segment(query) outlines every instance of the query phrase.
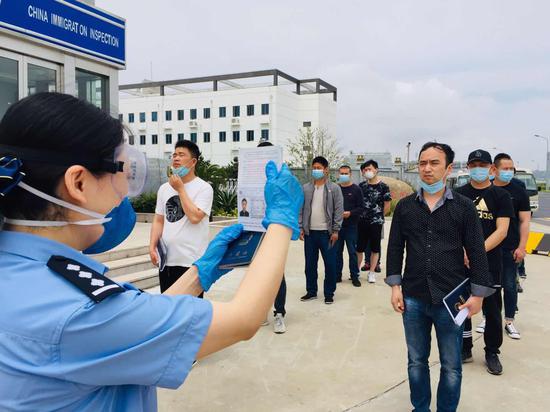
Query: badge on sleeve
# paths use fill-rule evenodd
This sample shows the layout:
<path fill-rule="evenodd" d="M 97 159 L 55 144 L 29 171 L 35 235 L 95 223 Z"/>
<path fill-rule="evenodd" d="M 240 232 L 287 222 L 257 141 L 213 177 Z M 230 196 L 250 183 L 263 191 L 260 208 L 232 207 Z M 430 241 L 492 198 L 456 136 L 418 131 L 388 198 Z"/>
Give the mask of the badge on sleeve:
<path fill-rule="evenodd" d="M 50 269 L 59 274 L 79 289 L 97 303 L 114 294 L 125 292 L 127 290 L 110 279 L 75 260 L 60 256 L 55 255 L 50 257 L 47 265 Z"/>

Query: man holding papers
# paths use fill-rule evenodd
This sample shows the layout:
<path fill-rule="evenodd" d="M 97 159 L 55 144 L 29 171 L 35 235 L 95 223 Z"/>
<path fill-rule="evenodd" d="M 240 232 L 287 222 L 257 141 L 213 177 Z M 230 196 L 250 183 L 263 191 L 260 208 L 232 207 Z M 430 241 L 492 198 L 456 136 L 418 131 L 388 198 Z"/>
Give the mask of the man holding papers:
<path fill-rule="evenodd" d="M 483 310 L 486 321 L 484 337 L 485 345 L 485 355 L 488 372 L 495 375 L 501 375 L 503 369 L 498 356 L 503 339 L 502 318 L 501 281 L 502 263 L 501 244 L 507 235 L 510 219 L 514 214 L 512 201 L 507 191 L 491 184 L 489 176 L 493 168 L 491 155 L 486 151 L 480 149 L 472 152 L 468 158 L 468 167 L 470 174 L 470 183 L 458 188 L 457 192 L 472 200 L 477 210 L 482 225 L 492 284 L 497 292 L 483 300 Z M 467 319 L 465 323 L 462 354 L 463 363 L 472 362 L 472 324 L 471 319 Z"/>
<path fill-rule="evenodd" d="M 402 314 L 408 353 L 408 370 L 411 402 L 416 412 L 426 412 L 430 410 L 431 397 L 430 374 L 428 361 L 431 347 L 431 329 L 435 327 L 440 357 L 441 369 L 437 395 L 437 412 L 456 411 L 460 398 L 462 374 L 461 350 L 463 328 L 455 323 L 442 303 L 444 297 L 469 276 L 471 287 L 471 295 L 459 309 L 468 308 L 470 317 L 481 311 L 482 299 L 492 293 L 488 264 L 481 225 L 472 201 L 445 186 L 446 178 L 451 172 L 455 153 L 448 145 L 430 141 L 421 148 L 419 160 L 420 188 L 418 192 L 402 199 L 397 205 L 392 221 L 387 254 L 387 272 L 386 283 L 392 287 L 391 303 L 395 311 Z M 464 249 L 469 256 L 470 272 L 466 272 L 464 264 Z M 406 264 L 403 272 L 403 255 L 406 248 Z"/>

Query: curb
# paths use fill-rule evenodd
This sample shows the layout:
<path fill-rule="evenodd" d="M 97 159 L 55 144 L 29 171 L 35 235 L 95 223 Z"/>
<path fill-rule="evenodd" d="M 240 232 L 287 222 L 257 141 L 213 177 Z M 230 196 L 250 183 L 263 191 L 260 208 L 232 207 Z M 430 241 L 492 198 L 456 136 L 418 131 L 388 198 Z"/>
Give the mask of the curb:
<path fill-rule="evenodd" d="M 526 247 L 527 254 L 540 254 L 550 256 L 550 234 L 539 232 L 530 232 L 529 235 Z"/>

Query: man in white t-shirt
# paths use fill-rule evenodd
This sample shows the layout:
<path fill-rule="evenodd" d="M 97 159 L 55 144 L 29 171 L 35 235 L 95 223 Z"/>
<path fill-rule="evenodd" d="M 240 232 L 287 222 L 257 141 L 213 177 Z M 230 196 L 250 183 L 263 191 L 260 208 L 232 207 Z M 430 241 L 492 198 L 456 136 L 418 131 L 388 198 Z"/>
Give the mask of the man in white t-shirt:
<path fill-rule="evenodd" d="M 163 184 L 158 190 L 154 221 L 152 226 L 150 240 L 150 254 L 151 260 L 155 265 L 159 265 L 159 258 L 156 247 L 161 237 L 166 249 L 166 264 L 163 270 L 159 271 L 161 293 L 168 289 L 205 251 L 208 245 L 209 225 L 209 218 L 213 201 L 213 189 L 208 183 L 195 175 L 195 169 L 200 157 L 200 151 L 196 144 L 188 140 L 183 140 L 176 143 L 174 152 L 172 156 L 172 173 L 168 182 Z"/>

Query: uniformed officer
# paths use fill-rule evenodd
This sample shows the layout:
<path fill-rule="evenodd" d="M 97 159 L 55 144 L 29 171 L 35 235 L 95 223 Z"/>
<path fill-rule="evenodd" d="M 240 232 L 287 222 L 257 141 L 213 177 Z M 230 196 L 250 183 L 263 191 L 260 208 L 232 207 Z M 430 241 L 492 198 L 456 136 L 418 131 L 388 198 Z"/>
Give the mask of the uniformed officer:
<path fill-rule="evenodd" d="M 263 223 L 267 230 L 263 243 L 233 299 L 225 304 L 194 298 L 228 271 L 219 271 L 218 265 L 230 242 L 240 235 L 242 227 L 237 225 L 226 228 L 212 241 L 204 255 L 163 295 L 149 295 L 128 284 L 117 284 L 106 276 L 107 268 L 86 255 L 108 250 L 121 243 L 130 233 L 135 223 L 135 214 L 126 196 L 137 194 L 143 185 L 146 172 L 143 156 L 123 143 L 123 130 L 120 122 L 92 105 L 70 96 L 54 93 L 41 93 L 21 100 L 10 107 L 0 123 L 0 213 L 5 217 L 0 236 L 0 410 L 34 411 L 39 410 L 156 411 L 156 387 L 177 388 L 185 380 L 193 361 L 254 335 L 265 317 L 280 285 L 290 239 L 299 237 L 298 214 L 303 201 L 301 187 L 285 165 L 279 172 L 272 162 L 266 168 L 266 215 Z"/>

